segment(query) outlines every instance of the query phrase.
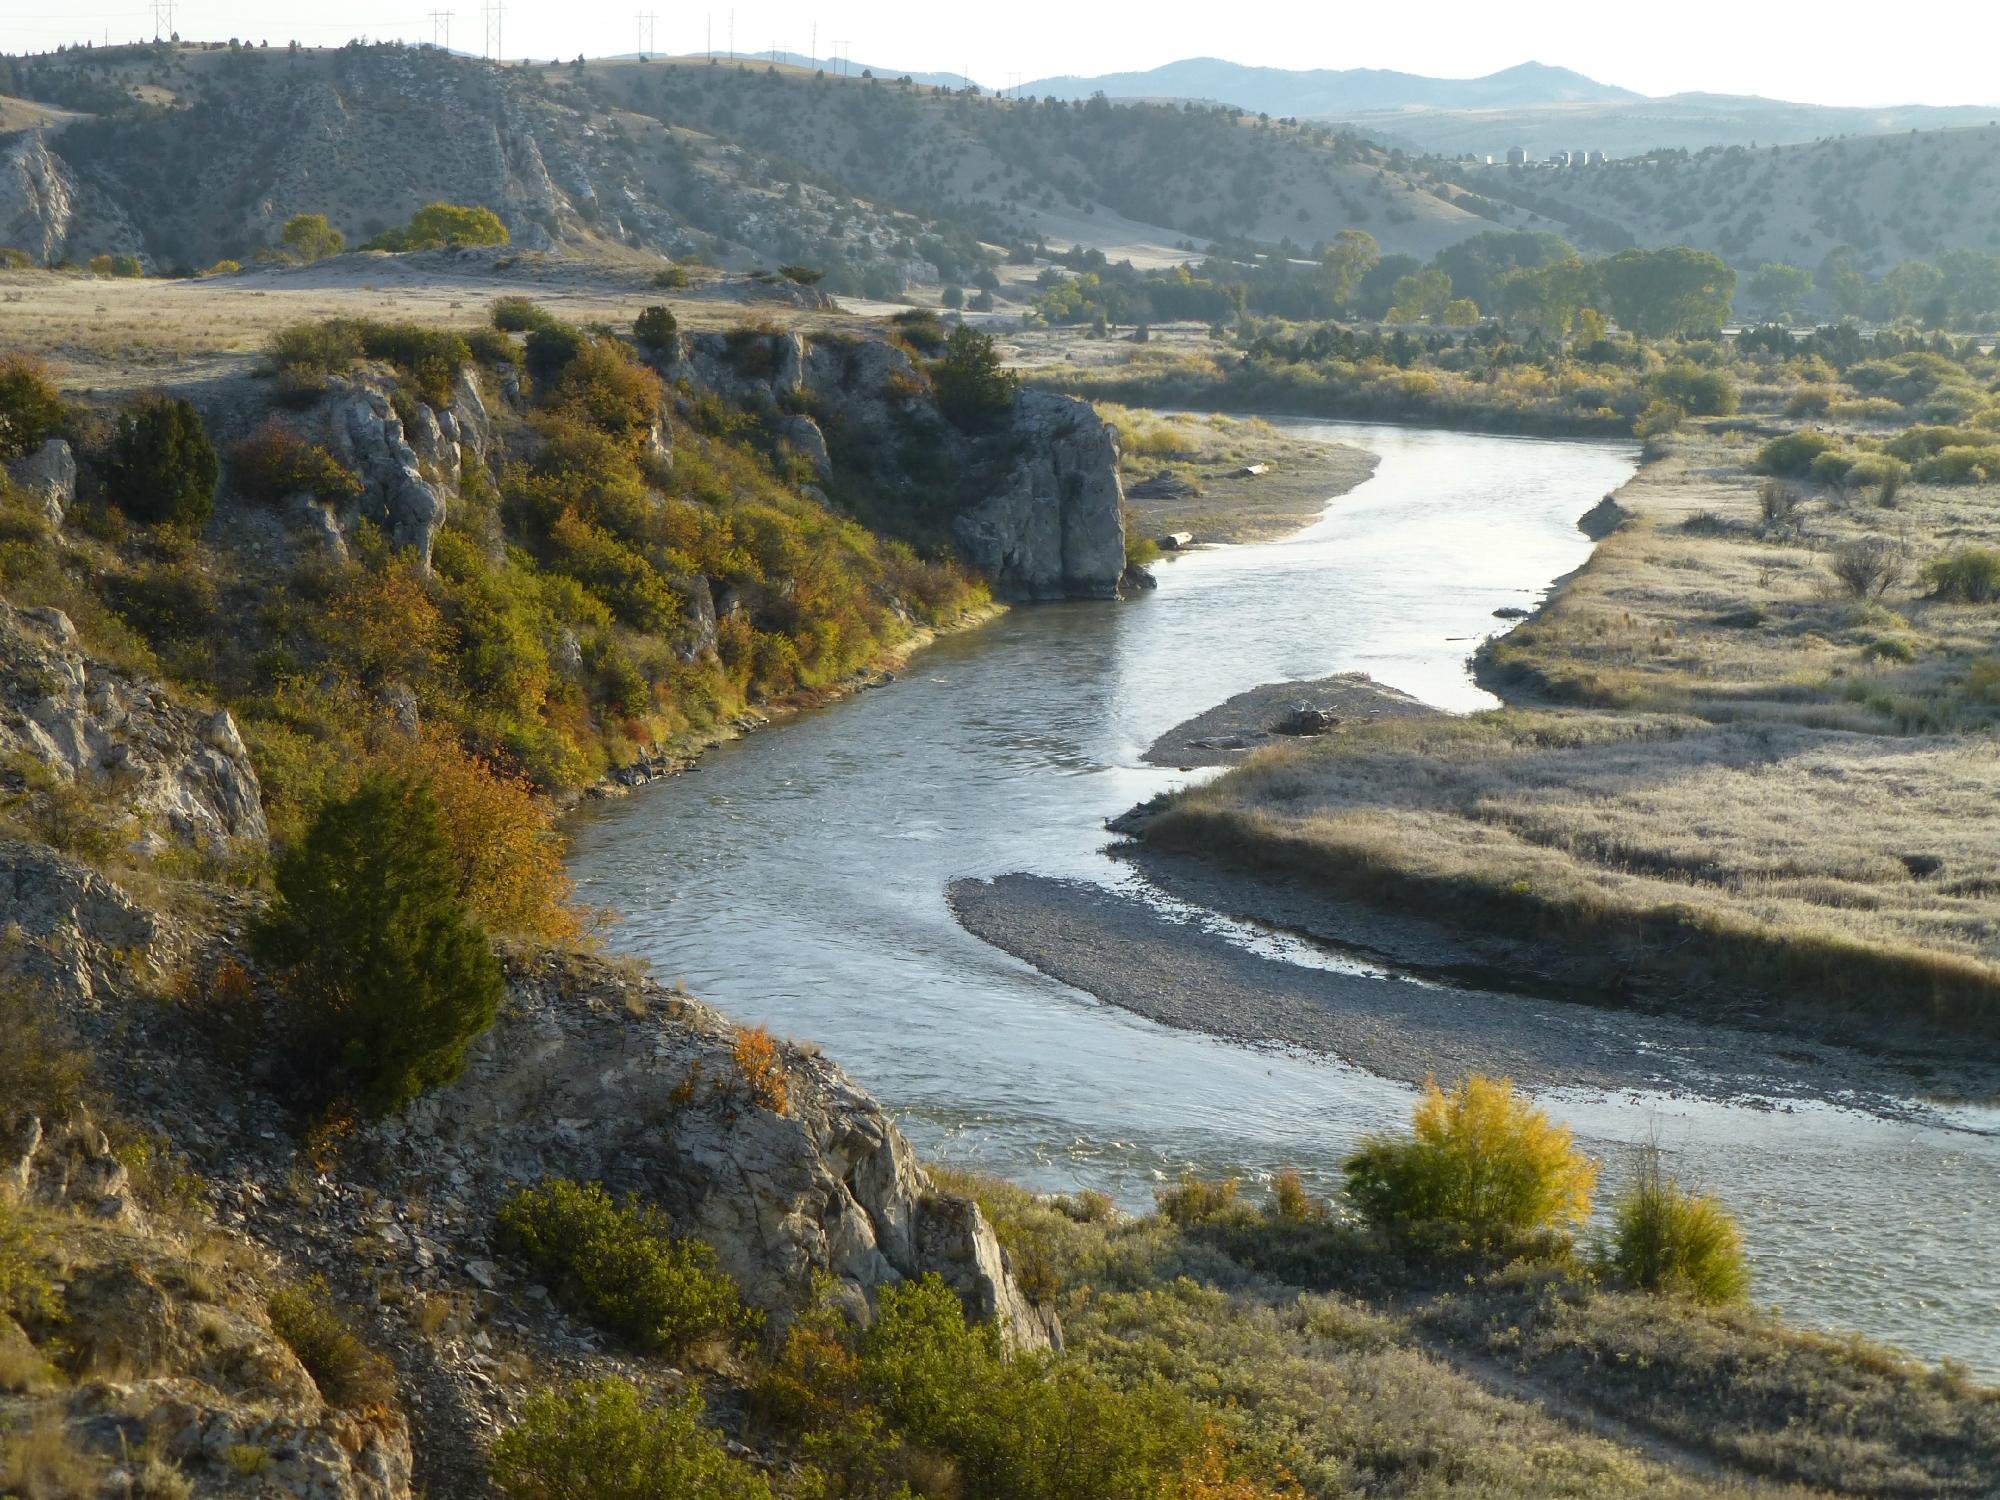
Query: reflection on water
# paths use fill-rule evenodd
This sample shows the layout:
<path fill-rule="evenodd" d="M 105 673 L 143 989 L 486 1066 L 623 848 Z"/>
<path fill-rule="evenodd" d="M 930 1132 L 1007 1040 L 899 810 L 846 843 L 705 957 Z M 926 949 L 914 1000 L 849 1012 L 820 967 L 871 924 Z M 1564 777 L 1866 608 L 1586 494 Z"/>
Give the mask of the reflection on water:
<path fill-rule="evenodd" d="M 1129 878 L 1102 855 L 1103 820 L 1179 779 L 1137 760 L 1158 733 L 1231 695 L 1264 682 L 1354 669 L 1452 710 L 1486 705 L 1464 662 L 1500 606 L 1527 604 L 1588 554 L 1574 519 L 1632 472 L 1627 448 L 1336 424 L 1291 424 L 1383 454 L 1378 475 L 1292 541 L 1189 555 L 1161 567 L 1158 592 L 1124 604 L 1028 608 L 920 655 L 900 681 L 713 753 L 699 771 L 610 805 L 581 826 L 572 868 L 590 899 L 628 913 L 613 937 L 729 1012 L 820 1043 L 894 1110 L 922 1152 L 1047 1188 L 1101 1187 L 1134 1208 L 1180 1169 L 1266 1171 L 1288 1163 L 1324 1180 L 1358 1134 L 1406 1119 L 1409 1090 L 1333 1060 L 1226 1044 L 1156 1026 L 1055 983 L 964 933 L 944 904 L 949 880 L 1021 869 L 1109 882 Z M 1624 1144 L 1657 1135 L 1682 1171 L 1718 1188 L 1745 1220 L 1762 1298 L 1805 1320 L 1862 1330 L 2000 1376 L 2000 1262 L 1985 1252 L 2000 1217 L 2000 1141 L 1818 1108 L 1767 1113 L 1656 1096 L 1562 1094 L 1549 1100 L 1619 1175 Z M 1592 1016 L 1644 1044 L 1643 1018 Z"/>

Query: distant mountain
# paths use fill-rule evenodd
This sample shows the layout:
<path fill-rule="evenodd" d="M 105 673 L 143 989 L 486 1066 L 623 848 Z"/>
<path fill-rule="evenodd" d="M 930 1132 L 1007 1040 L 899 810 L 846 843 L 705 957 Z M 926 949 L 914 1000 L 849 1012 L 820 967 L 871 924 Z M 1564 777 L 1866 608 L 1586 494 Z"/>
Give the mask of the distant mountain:
<path fill-rule="evenodd" d="M 1195 99 L 1224 103 L 1275 116 L 1330 117 L 1352 113 L 1410 109 L 1477 110 L 1586 103 L 1603 104 L 1642 99 L 1641 94 L 1597 82 L 1571 70 L 1530 62 L 1475 79 L 1442 79 L 1376 68 L 1297 70 L 1248 66 L 1211 57 L 1182 60 L 1143 72 L 1047 78 L 1024 86 L 1021 92 L 1037 97 L 1085 98 L 1100 92 L 1113 99 Z"/>

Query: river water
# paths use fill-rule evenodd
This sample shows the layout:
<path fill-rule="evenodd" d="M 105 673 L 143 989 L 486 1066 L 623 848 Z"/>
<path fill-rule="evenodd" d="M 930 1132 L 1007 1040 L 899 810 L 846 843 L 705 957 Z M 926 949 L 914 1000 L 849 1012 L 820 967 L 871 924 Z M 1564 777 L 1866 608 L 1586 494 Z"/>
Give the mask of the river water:
<path fill-rule="evenodd" d="M 1377 475 L 1287 542 L 1189 553 L 1160 567 L 1158 591 L 1130 602 L 1027 608 L 921 653 L 897 681 L 711 752 L 697 772 L 646 788 L 581 820 L 571 865 L 585 898 L 625 913 L 611 939 L 736 1017 L 819 1043 L 892 1110 L 922 1154 L 1047 1189 L 1100 1188 L 1135 1209 L 1182 1169 L 1259 1175 L 1289 1164 L 1326 1183 L 1360 1133 L 1405 1123 L 1412 1091 L 1332 1059 L 1225 1043 L 1155 1025 L 1054 982 L 964 932 L 945 904 L 952 879 L 1024 870 L 1123 885 L 1133 877 L 1103 855 L 1103 820 L 1180 779 L 1138 759 L 1160 732 L 1238 692 L 1268 682 L 1357 669 L 1451 711 L 1490 705 L 1465 663 L 1503 605 L 1527 605 L 1589 554 L 1575 518 L 1634 471 L 1630 447 L 1352 424 L 1287 422 L 1314 438 L 1355 443 L 1383 456 Z M 1744 1221 L 1759 1298 L 1804 1323 L 1865 1333 L 2000 1378 L 2000 1112 L 1967 1110 L 1929 1126 L 1829 1107 L 1749 1108 L 1649 1094 L 1560 1092 L 1542 1097 L 1617 1177 L 1634 1141 L 1658 1139 L 1678 1173 L 1716 1189 Z"/>

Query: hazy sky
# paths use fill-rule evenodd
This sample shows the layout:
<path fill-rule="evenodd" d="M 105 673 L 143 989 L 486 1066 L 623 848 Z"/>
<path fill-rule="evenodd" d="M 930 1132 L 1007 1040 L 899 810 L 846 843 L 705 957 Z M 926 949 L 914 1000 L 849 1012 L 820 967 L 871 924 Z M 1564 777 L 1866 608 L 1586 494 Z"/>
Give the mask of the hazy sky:
<path fill-rule="evenodd" d="M 2000 72 L 1994 60 L 2000 25 L 1988 0 L 1833 0 L 1808 6 L 1796 0 L 1676 0 L 1640 6 L 1605 0 L 1560 0 L 1510 5 L 1501 0 L 1429 0 L 1429 4 L 1223 4 L 1160 0 L 1145 5 L 1036 0 L 981 5 L 921 0 L 845 4 L 745 3 L 733 8 L 736 49 L 807 51 L 816 29 L 822 56 L 840 39 L 853 59 L 913 70 L 964 71 L 991 87 L 1053 74 L 1137 69 L 1196 54 L 1290 68 L 1371 66 L 1446 76 L 1473 76 L 1530 59 L 1570 67 L 1607 82 L 1654 94 L 1688 90 L 1748 93 L 1830 104 L 2000 103 Z M 450 40 L 460 50 L 482 50 L 481 0 L 176 0 L 175 23 L 183 36 L 336 44 L 355 36 L 431 40 L 430 9 L 455 9 Z M 503 14 L 507 56 L 601 55 L 635 50 L 640 10 L 657 10 L 656 51 L 701 51 L 712 23 L 715 48 L 727 46 L 732 8 L 666 6 L 659 0 L 511 0 Z M 154 32 L 150 4 L 79 0 L 68 10 L 51 0 L 0 0 L 0 51 L 39 50 L 84 37 L 128 41 Z"/>

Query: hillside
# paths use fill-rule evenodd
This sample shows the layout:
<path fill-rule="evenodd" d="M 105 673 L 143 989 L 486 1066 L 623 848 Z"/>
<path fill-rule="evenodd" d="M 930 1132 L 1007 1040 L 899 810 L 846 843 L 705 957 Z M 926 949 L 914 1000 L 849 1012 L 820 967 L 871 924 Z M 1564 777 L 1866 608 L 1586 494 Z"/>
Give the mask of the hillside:
<path fill-rule="evenodd" d="M 501 215 L 519 246 L 619 255 L 706 256 L 737 267 L 800 259 L 832 273 L 833 287 L 878 296 L 970 277 L 1000 243 L 1080 244 L 1144 264 L 1171 264 L 1189 241 L 1227 235 L 1312 242 L 1364 225 L 1388 248 L 1425 256 L 1484 227 L 1477 214 L 1416 184 L 1390 154 L 1338 133 L 1277 127 L 1213 111 L 1057 107 L 945 93 L 898 81 L 685 61 L 498 68 L 424 48 L 387 46 L 292 52 L 163 45 L 0 65 L 8 119 L 31 125 L 50 103 L 65 111 L 45 127 L 0 137 L 0 241 L 43 261 L 130 252 L 161 271 L 252 257 L 293 213 L 321 212 L 358 244 L 436 199 L 484 205 Z"/>
<path fill-rule="evenodd" d="M 1716 149 L 1691 156 L 1670 152 L 1578 171 L 1461 168 L 1450 175 L 1469 188 L 1545 215 L 1578 246 L 1598 250 L 1683 243 L 1714 251 L 1742 269 L 1776 260 L 1814 268 L 1838 245 L 1855 246 L 1866 270 L 1878 272 L 1898 262 L 1955 249 L 2000 250 L 2000 125 L 1971 129 L 1835 140 L 1790 147 Z"/>
<path fill-rule="evenodd" d="M 1113 99 L 1192 99 L 1227 103 L 1259 113 L 1333 118 L 1361 111 L 1418 109 L 1469 110 L 1585 102 L 1602 103 L 1642 98 L 1629 90 L 1603 84 L 1568 69 L 1530 62 L 1474 79 L 1447 79 L 1374 68 L 1295 70 L 1249 66 L 1214 58 L 1185 59 L 1149 70 L 1084 77 L 1071 75 L 1042 79 L 1021 88 L 1022 95 L 1084 100 L 1099 92 Z"/>

